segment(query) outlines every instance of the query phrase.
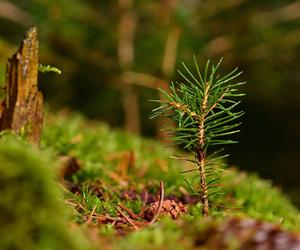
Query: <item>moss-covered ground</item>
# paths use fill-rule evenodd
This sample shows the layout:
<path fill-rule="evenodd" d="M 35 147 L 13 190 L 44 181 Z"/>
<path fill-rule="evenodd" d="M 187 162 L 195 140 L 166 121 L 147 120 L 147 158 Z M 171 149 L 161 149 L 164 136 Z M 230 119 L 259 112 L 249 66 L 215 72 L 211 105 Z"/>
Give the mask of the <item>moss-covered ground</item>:
<path fill-rule="evenodd" d="M 215 242 L 222 239 L 213 237 L 229 230 L 229 225 L 242 231 L 241 221 L 248 221 L 247 228 L 253 227 L 251 233 L 260 228 L 260 221 L 268 222 L 277 225 L 272 230 L 300 231 L 299 212 L 281 192 L 278 188 L 272 186 L 271 182 L 259 179 L 256 175 L 244 173 L 232 167 L 222 173 L 220 192 L 210 197 L 211 205 L 211 218 L 203 218 L 201 214 L 201 206 L 186 180 L 192 182 L 194 173 L 183 174 L 182 171 L 193 168 L 191 164 L 171 158 L 174 154 L 183 154 L 153 140 L 141 138 L 110 127 L 100 122 L 88 121 L 79 115 L 62 112 L 55 115 L 48 114 L 45 122 L 40 149 L 35 148 L 27 144 L 20 139 L 3 133 L 0 139 L 1 179 L 1 189 L 2 197 L 0 211 L 2 215 L 8 211 L 15 222 L 4 220 L 0 242 L 16 228 L 20 229 L 2 249 L 88 249 L 87 244 L 91 243 L 95 249 L 175 249 L 238 249 L 239 239 L 247 236 L 231 236 L 226 248 L 209 247 L 209 239 Z M 159 200 L 160 182 L 164 184 L 165 199 L 173 200 L 175 205 L 171 208 L 176 209 L 181 206 L 188 209 L 188 213 L 182 212 L 175 221 L 171 216 L 160 216 L 158 221 L 152 224 L 146 215 L 150 205 Z M 31 237 L 27 247 L 22 248 L 23 236 Z M 12 241 L 20 242 L 13 248 L 9 248 Z M 74 240 L 74 246 L 68 245 L 70 238 Z M 31 248 L 35 243 L 40 245 Z M 61 243 L 62 238 L 67 240 Z M 223 229 L 226 224 L 228 229 Z M 58 231 L 52 230 L 59 227 Z M 255 223 L 250 219 L 255 219 Z M 43 243 L 46 247 L 41 247 Z"/>

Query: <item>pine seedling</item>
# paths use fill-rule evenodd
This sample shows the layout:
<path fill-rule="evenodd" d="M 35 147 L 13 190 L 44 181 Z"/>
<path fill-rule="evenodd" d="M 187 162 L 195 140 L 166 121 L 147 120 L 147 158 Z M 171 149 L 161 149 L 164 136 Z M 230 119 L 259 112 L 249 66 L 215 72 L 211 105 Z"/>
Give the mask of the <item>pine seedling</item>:
<path fill-rule="evenodd" d="M 237 143 L 233 140 L 227 139 L 230 135 L 240 132 L 237 128 L 241 123 L 237 120 L 245 113 L 242 111 L 236 111 L 236 107 L 240 104 L 240 100 L 235 100 L 245 94 L 238 93 L 238 87 L 244 84 L 244 82 L 234 82 L 235 79 L 242 74 L 237 68 L 221 78 L 218 74 L 217 71 L 222 61 L 222 59 L 215 65 L 211 65 L 208 61 L 202 74 L 200 70 L 195 55 L 194 57 L 195 71 L 197 72 L 193 74 L 189 67 L 182 61 L 184 71 L 178 70 L 184 82 L 171 83 L 169 93 L 160 89 L 166 100 L 155 100 L 162 105 L 154 110 L 151 118 L 162 115 L 171 119 L 177 126 L 166 128 L 171 134 L 170 139 L 176 144 L 180 145 L 193 154 L 196 159 L 190 160 L 196 164 L 195 170 L 199 172 L 200 182 L 198 193 L 201 199 L 203 216 L 208 216 L 209 212 L 209 197 L 212 193 L 210 187 L 215 186 L 218 177 L 211 179 L 211 174 L 220 172 L 217 170 L 224 166 L 216 163 L 221 159 L 229 155 L 220 155 L 223 149 L 217 149 L 216 146 L 222 147 L 222 145 Z"/>

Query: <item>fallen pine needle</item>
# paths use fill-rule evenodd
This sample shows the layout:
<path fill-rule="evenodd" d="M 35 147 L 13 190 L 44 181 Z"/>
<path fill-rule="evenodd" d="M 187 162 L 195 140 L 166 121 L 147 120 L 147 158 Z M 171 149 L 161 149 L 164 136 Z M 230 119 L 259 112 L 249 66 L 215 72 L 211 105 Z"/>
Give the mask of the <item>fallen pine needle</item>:
<path fill-rule="evenodd" d="M 152 219 L 149 223 L 150 224 L 151 224 L 155 223 L 162 209 L 164 198 L 164 185 L 162 181 L 160 183 L 160 190 L 159 205 L 156 211 L 156 213 Z"/>
<path fill-rule="evenodd" d="M 88 224 L 90 224 L 93 218 L 93 216 L 95 212 L 97 206 L 95 205 L 93 208 L 93 209 L 87 221 L 85 222 Z"/>

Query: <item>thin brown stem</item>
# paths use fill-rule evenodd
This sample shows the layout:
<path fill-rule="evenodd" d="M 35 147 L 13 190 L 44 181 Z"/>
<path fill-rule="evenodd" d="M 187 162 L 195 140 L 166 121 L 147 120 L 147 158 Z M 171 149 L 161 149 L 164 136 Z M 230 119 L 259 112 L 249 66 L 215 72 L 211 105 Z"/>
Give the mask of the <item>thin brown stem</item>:
<path fill-rule="evenodd" d="M 201 150 L 199 150 L 198 159 L 198 161 L 200 176 L 201 196 L 202 210 L 203 217 L 204 216 L 208 216 L 209 214 L 209 209 L 208 194 L 208 190 L 206 180 L 205 161 L 205 153 Z"/>
<path fill-rule="evenodd" d="M 139 227 L 135 224 L 133 220 L 132 220 L 118 207 L 116 207 L 117 210 L 125 219 L 135 230 L 139 230 Z"/>
<path fill-rule="evenodd" d="M 160 183 L 160 191 L 159 204 L 155 214 L 151 221 L 148 223 L 151 224 L 155 223 L 155 222 L 157 219 L 162 209 L 164 198 L 164 185 L 162 181 Z"/>
<path fill-rule="evenodd" d="M 139 216 L 134 213 L 131 209 L 127 208 L 124 204 L 120 203 L 118 206 L 129 214 L 131 218 L 136 219 L 140 218 L 139 217 Z"/>
<path fill-rule="evenodd" d="M 90 224 L 92 222 L 93 216 L 97 207 L 96 205 L 95 205 L 87 221 L 85 222 L 88 224 Z"/>
<path fill-rule="evenodd" d="M 205 166 L 206 162 L 205 137 L 205 130 L 204 128 L 205 118 L 207 107 L 208 97 L 209 93 L 210 85 L 209 83 L 206 83 L 204 94 L 201 106 L 201 114 L 198 127 L 199 131 L 199 145 L 197 151 L 197 163 L 199 168 L 200 178 L 201 196 L 202 208 L 202 212 L 203 216 L 208 216 L 209 212 L 208 191 L 206 180 L 206 173 Z"/>

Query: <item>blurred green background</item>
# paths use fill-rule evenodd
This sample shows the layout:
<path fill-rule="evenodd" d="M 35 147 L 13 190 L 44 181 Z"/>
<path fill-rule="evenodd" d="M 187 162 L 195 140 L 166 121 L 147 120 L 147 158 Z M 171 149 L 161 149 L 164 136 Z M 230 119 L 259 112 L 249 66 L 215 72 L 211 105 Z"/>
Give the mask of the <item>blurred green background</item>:
<path fill-rule="evenodd" d="M 245 72 L 240 79 L 249 82 L 242 90 L 248 94 L 243 101 L 243 109 L 247 112 L 243 119 L 242 131 L 237 137 L 241 143 L 226 149 L 231 154 L 230 163 L 246 170 L 257 172 L 264 178 L 271 178 L 288 193 L 296 204 L 300 205 L 300 19 L 300 1 L 276 0 L 120 0 L 24 0 L 0 1 L 0 83 L 4 85 L 5 64 L 8 57 L 15 52 L 26 29 L 34 24 L 39 27 L 40 47 L 40 62 L 58 67 L 63 71 L 62 75 L 44 74 L 40 76 L 40 86 L 50 107 L 54 112 L 65 107 L 82 112 L 91 119 L 104 120 L 113 126 L 121 127 L 134 133 L 140 133 L 146 136 L 160 136 L 158 131 L 163 122 L 149 120 L 149 115 L 156 104 L 147 101 L 158 98 L 157 87 L 166 88 L 170 80 L 176 80 L 176 68 L 180 67 L 180 61 L 184 60 L 188 64 L 192 64 L 192 55 L 196 54 L 202 66 L 208 58 L 215 62 L 224 57 L 221 73 L 231 70 L 237 66 Z"/>

